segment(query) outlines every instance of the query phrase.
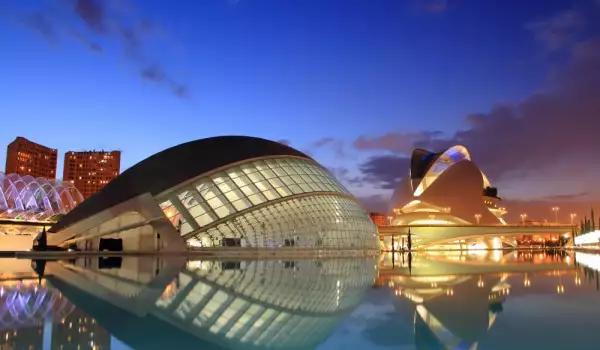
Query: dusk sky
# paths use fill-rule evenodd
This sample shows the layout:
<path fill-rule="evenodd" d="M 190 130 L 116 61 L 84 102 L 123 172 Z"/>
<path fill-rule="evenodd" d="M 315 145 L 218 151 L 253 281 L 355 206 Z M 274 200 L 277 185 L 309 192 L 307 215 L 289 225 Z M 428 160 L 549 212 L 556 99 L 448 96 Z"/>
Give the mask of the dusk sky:
<path fill-rule="evenodd" d="M 9 0 L 0 2 L 0 64 L 2 68 L 0 78 L 0 144 L 3 148 L 18 135 L 59 150 L 59 175 L 66 150 L 122 149 L 124 169 L 165 148 L 196 139 L 218 135 L 241 134 L 279 140 L 305 152 L 329 168 L 371 209 L 384 210 L 394 185 L 408 173 L 408 157 L 415 146 L 439 152 L 454 144 L 464 144 L 505 200 L 512 219 L 525 209 L 537 218 L 552 217 L 550 205 L 560 205 L 562 215 L 599 203 L 600 97 L 600 0 L 545 1 L 413 0 L 209 0 L 194 1 L 122 0 Z M 5 151 L 0 152 L 0 165 L 5 163 Z M 203 161 L 201 153 L 189 161 Z"/>

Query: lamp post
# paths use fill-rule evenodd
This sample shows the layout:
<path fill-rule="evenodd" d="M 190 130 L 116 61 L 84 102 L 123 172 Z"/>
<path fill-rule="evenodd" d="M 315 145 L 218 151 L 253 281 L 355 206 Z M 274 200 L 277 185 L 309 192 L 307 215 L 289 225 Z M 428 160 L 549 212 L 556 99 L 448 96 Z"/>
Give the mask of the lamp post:
<path fill-rule="evenodd" d="M 558 213 L 560 208 L 558 207 L 552 207 L 552 210 L 555 214 L 556 224 L 558 224 Z"/>
<path fill-rule="evenodd" d="M 476 219 L 477 223 L 478 226 L 480 223 L 481 214 L 478 213 L 474 215 Z"/>
<path fill-rule="evenodd" d="M 524 214 L 520 214 L 520 215 L 522 222 L 523 226 L 525 223 L 525 219 L 527 216 L 527 214 L 523 213 Z"/>
<path fill-rule="evenodd" d="M 574 218 L 578 215 L 575 213 L 571 213 L 570 216 L 571 221 L 571 225 L 575 224 L 574 223 Z"/>

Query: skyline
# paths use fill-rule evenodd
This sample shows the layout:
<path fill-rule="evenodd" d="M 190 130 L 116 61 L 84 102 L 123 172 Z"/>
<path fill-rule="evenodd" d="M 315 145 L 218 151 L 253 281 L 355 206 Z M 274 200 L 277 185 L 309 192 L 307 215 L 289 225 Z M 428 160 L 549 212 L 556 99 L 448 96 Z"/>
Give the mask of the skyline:
<path fill-rule="evenodd" d="M 3 4 L 0 37 L 18 43 L 0 56 L 0 62 L 8 69 L 0 88 L 6 102 L 0 105 L 0 114 L 15 122 L 13 127 L 0 129 L 0 144 L 7 145 L 18 135 L 59 150 L 61 167 L 64 151 L 88 149 L 117 149 L 123 151 L 122 170 L 161 150 L 194 139 L 220 135 L 241 134 L 286 141 L 328 167 L 372 210 L 379 210 L 408 168 L 408 157 L 414 147 L 438 152 L 454 144 L 464 144 L 505 200 L 509 219 L 514 222 L 522 211 L 543 221 L 543 212 L 552 221 L 551 205 L 559 205 L 565 219 L 570 211 L 581 212 L 600 202 L 600 190 L 594 186 L 600 165 L 589 162 L 600 145 L 600 123 L 599 78 L 594 74 L 600 67 L 600 4 L 592 0 L 550 1 L 540 5 L 511 2 L 484 4 L 474 1 L 326 1 L 263 2 L 215 0 L 169 7 L 157 1 L 141 2 L 76 0 L 72 2 L 40 1 L 27 4 Z M 0 164 L 6 161 L 1 151 Z"/>

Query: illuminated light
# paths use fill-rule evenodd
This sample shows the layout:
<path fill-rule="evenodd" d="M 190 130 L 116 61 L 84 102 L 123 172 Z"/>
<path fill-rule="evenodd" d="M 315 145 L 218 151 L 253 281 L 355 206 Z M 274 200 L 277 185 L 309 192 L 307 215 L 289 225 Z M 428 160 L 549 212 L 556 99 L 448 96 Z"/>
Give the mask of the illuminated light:
<path fill-rule="evenodd" d="M 467 246 L 467 250 L 487 250 L 488 248 L 488 246 L 483 243 L 479 242 L 476 243 L 472 245 Z"/>
<path fill-rule="evenodd" d="M 23 176 L 16 174 L 5 174 L 0 171 L 0 218 L 14 219 L 21 218 L 25 220 L 35 220 L 42 221 L 58 214 L 66 214 L 75 207 L 77 202 L 83 201 L 83 197 L 70 181 L 50 180 L 41 177 L 37 178 L 27 175 Z M 26 187 L 20 188 L 21 184 L 26 184 Z"/>
<path fill-rule="evenodd" d="M 588 233 L 575 237 L 574 241 L 575 245 L 592 244 L 598 244 L 600 241 L 600 230 L 597 230 L 592 232 Z"/>
<path fill-rule="evenodd" d="M 580 264 L 597 271 L 600 271 L 600 255 L 580 252 L 575 252 L 575 260 Z"/>

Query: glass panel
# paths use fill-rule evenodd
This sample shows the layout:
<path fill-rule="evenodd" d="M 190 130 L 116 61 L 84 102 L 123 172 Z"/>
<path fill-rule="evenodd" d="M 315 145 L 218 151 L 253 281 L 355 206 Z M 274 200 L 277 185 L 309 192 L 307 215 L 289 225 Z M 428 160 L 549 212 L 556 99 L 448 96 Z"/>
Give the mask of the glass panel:
<path fill-rule="evenodd" d="M 242 192 L 238 189 L 235 189 L 235 190 L 225 193 L 225 195 L 230 202 L 233 202 L 242 198 L 244 198 L 244 196 Z"/>
<path fill-rule="evenodd" d="M 197 189 L 204 199 L 207 200 L 216 196 L 217 194 L 215 191 L 213 182 L 208 181 L 206 180 L 196 186 Z"/>
<path fill-rule="evenodd" d="M 289 186 L 291 185 L 295 185 L 295 183 L 290 176 L 285 176 L 281 177 L 281 179 L 284 183 L 285 184 Z"/>
<path fill-rule="evenodd" d="M 259 181 L 255 183 L 256 187 L 262 192 L 271 189 L 271 187 L 268 181 L 262 180 L 264 181 Z"/>
<path fill-rule="evenodd" d="M 228 176 L 232 179 L 236 178 L 242 175 L 244 175 L 243 174 L 242 170 L 238 167 L 233 167 L 235 168 L 228 169 L 227 172 Z"/>
<path fill-rule="evenodd" d="M 280 196 L 277 192 L 276 190 L 272 189 L 268 190 L 263 192 L 263 193 L 267 199 L 268 200 L 272 200 L 280 198 Z"/>
<path fill-rule="evenodd" d="M 221 218 L 223 218 L 227 216 L 235 213 L 235 209 L 229 204 L 228 204 L 215 209 L 215 213 Z"/>
<path fill-rule="evenodd" d="M 283 187 L 285 186 L 283 182 L 278 178 L 268 179 L 269 182 L 274 188 Z"/>
<path fill-rule="evenodd" d="M 246 209 L 252 206 L 252 204 L 247 198 L 243 198 L 241 199 L 236 201 L 232 203 L 235 208 L 239 211 Z"/>
<path fill-rule="evenodd" d="M 221 181 L 218 185 L 219 189 L 224 193 L 226 193 L 232 190 L 237 187 L 230 178 L 219 178 L 220 182 Z"/>
<path fill-rule="evenodd" d="M 250 185 L 242 187 L 241 189 L 245 195 L 249 197 L 251 195 L 255 194 L 259 192 L 257 188 L 254 185 L 250 184 Z"/>
<path fill-rule="evenodd" d="M 289 188 L 285 187 L 278 187 L 280 188 L 276 188 L 277 192 L 283 197 L 289 196 L 293 194 Z"/>
<path fill-rule="evenodd" d="M 219 195 L 207 201 L 211 208 L 214 209 L 218 208 L 226 204 L 226 203 L 225 199 L 223 195 Z"/>
<path fill-rule="evenodd" d="M 201 226 L 204 226 L 209 224 L 213 222 L 214 221 L 210 214 L 208 213 L 195 218 L 195 219 L 197 223 Z"/>
<path fill-rule="evenodd" d="M 248 178 L 254 183 L 260 181 L 264 179 L 262 175 L 258 172 L 254 172 L 256 173 L 248 174 Z"/>
<path fill-rule="evenodd" d="M 234 179 L 235 184 L 240 188 L 246 186 L 251 183 L 247 176 L 243 175 L 240 176 Z"/>
<path fill-rule="evenodd" d="M 248 197 L 248 199 L 253 203 L 251 204 L 257 205 L 262 203 L 266 201 L 266 199 L 262 194 L 258 193 Z"/>
<path fill-rule="evenodd" d="M 277 176 L 276 175 L 275 172 L 269 169 L 264 169 L 266 170 L 261 170 L 261 174 L 267 179 L 273 178 Z"/>
<path fill-rule="evenodd" d="M 201 205 L 197 205 L 189 209 L 190 214 L 195 218 L 206 213 L 206 210 Z"/>

